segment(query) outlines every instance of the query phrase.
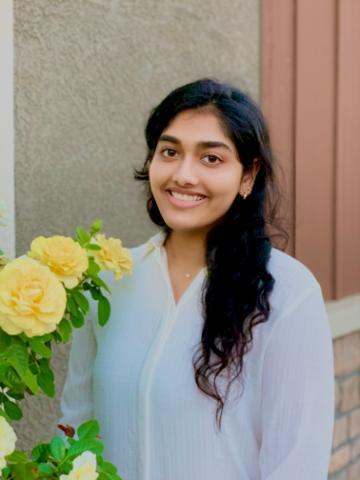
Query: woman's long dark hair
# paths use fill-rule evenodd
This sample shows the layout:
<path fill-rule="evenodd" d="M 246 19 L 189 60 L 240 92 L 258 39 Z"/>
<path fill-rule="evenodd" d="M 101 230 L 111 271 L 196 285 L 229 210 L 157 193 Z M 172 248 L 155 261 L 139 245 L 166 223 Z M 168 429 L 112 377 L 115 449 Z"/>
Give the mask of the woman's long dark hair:
<path fill-rule="evenodd" d="M 253 337 L 252 329 L 258 324 L 266 321 L 270 312 L 269 296 L 274 286 L 274 279 L 266 269 L 272 245 L 269 239 L 277 237 L 286 241 L 284 245 L 278 248 L 285 249 L 288 242 L 288 235 L 277 217 L 282 193 L 277 178 L 276 163 L 271 150 L 267 125 L 259 108 L 248 95 L 228 84 L 209 79 L 202 79 L 178 88 L 169 94 L 151 113 L 146 126 L 145 133 L 148 151 L 144 166 L 140 169 L 134 169 L 134 179 L 147 182 L 147 210 L 152 221 L 168 234 L 170 230 L 162 217 L 150 189 L 149 178 L 149 167 L 160 135 L 178 113 L 188 109 L 210 108 L 217 116 L 236 148 L 245 173 L 252 168 L 254 159 L 258 159 L 260 166 L 251 193 L 245 200 L 238 194 L 222 221 L 209 231 L 206 241 L 206 259 L 208 274 L 202 293 L 204 324 L 200 343 L 193 359 L 196 383 L 199 389 L 217 401 L 216 420 L 220 430 L 223 410 L 231 384 L 243 371 L 243 357 L 251 349 Z M 217 378 L 224 370 L 229 379 L 224 397 L 219 392 Z M 268 227 L 274 228 L 280 233 L 270 236 Z"/>

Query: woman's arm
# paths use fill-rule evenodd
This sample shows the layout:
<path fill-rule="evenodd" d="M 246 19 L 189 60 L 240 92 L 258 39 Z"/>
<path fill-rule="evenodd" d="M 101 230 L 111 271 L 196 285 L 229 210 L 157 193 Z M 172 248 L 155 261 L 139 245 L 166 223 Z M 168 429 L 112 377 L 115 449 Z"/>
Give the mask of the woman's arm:
<path fill-rule="evenodd" d="M 62 416 L 58 423 L 72 425 L 75 429 L 83 422 L 94 417 L 93 408 L 93 395 L 92 388 L 93 368 L 96 352 L 96 341 L 93 330 L 92 310 L 90 309 L 83 327 L 73 330 L 73 336 L 70 353 L 67 375 L 63 390 L 60 399 L 60 405 Z"/>
<path fill-rule="evenodd" d="M 334 373 L 332 339 L 321 289 L 317 284 L 303 299 L 278 321 L 271 333 L 264 355 L 263 364 L 261 402 L 261 420 L 262 438 L 260 450 L 260 464 L 261 480 L 327 480 L 331 451 L 334 421 Z"/>

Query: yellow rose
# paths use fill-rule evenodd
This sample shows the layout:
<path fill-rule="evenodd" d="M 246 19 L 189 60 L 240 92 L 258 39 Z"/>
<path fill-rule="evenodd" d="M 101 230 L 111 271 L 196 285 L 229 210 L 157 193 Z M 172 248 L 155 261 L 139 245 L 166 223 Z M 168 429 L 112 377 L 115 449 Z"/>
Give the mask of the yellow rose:
<path fill-rule="evenodd" d="M 4 417 L 0 416 L 0 470 L 6 466 L 6 461 L 4 457 L 11 454 L 15 449 L 15 445 L 17 438 L 15 432 L 9 424 Z"/>
<path fill-rule="evenodd" d="M 71 237 L 55 236 L 47 238 L 40 236 L 34 239 L 31 244 L 31 249 L 28 255 L 33 258 L 48 266 L 52 271 L 65 286 L 70 289 L 77 286 L 83 274 L 88 269 L 88 259 L 87 252 L 76 242 Z"/>
<path fill-rule="evenodd" d="M 85 451 L 78 457 L 73 461 L 73 468 L 68 475 L 60 474 L 60 480 L 95 480 L 98 478 L 98 474 L 96 471 L 96 458 L 95 454 L 89 451 Z"/>
<path fill-rule="evenodd" d="M 30 258 L 24 256 L 10 262 L 0 271 L 0 328 L 10 335 L 16 335 L 23 332 L 29 337 L 46 334 L 55 330 L 57 325 L 61 320 L 64 314 L 66 306 L 66 290 L 49 268 Z"/>
<path fill-rule="evenodd" d="M 101 247 L 101 250 L 95 251 L 97 250 L 91 251 L 91 255 L 94 257 L 96 262 L 102 270 L 110 270 L 114 272 L 116 279 L 120 279 L 123 275 L 132 271 L 132 258 L 129 250 L 123 247 L 121 241 L 111 237 L 107 239 L 103 234 L 97 234 L 94 239 L 93 242 Z"/>

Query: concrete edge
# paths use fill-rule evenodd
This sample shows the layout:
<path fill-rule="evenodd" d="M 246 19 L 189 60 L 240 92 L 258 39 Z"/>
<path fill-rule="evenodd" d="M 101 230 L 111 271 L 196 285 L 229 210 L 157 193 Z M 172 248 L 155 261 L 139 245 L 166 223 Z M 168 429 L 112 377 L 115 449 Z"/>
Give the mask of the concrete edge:
<path fill-rule="evenodd" d="M 360 294 L 355 294 L 339 300 L 326 302 L 326 308 L 328 315 L 333 340 L 334 339 L 360 330 Z"/>

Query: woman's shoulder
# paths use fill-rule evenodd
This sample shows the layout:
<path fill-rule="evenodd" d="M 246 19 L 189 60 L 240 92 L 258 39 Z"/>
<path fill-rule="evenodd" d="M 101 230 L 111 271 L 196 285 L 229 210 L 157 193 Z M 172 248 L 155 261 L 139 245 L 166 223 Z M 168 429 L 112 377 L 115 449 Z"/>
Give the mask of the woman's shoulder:
<path fill-rule="evenodd" d="M 321 292 L 321 287 L 313 272 L 303 263 L 285 252 L 273 247 L 272 247 L 267 268 L 269 272 L 273 277 L 275 282 L 272 294 L 272 302 L 283 310 L 290 306 L 295 304 L 303 298 L 317 290 Z"/>
<path fill-rule="evenodd" d="M 163 244 L 166 235 L 161 229 L 154 234 L 152 236 L 148 237 L 146 241 L 139 244 L 140 245 L 134 246 L 129 248 L 133 261 L 134 266 L 136 267 L 157 247 Z"/>
<path fill-rule="evenodd" d="M 299 281 L 303 284 L 311 286 L 320 285 L 314 274 L 304 263 L 285 252 L 272 246 L 268 266 L 269 271 L 280 281 L 288 282 L 289 280 L 296 281 L 299 286 Z"/>

